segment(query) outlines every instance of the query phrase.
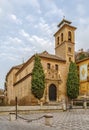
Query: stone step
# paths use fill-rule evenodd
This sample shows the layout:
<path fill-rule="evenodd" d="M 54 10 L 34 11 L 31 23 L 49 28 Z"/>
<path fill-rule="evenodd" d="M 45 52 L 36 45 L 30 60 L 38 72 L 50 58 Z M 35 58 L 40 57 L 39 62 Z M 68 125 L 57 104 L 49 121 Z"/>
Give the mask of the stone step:
<path fill-rule="evenodd" d="M 57 106 L 62 105 L 62 102 L 50 102 L 43 105 L 52 106 Z"/>

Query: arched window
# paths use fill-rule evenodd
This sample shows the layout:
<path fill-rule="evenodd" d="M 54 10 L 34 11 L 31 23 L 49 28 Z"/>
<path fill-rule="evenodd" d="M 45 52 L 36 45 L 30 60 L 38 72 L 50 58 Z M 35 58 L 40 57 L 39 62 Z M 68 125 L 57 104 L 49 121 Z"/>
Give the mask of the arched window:
<path fill-rule="evenodd" d="M 47 69 L 50 69 L 50 63 L 47 63 Z"/>
<path fill-rule="evenodd" d="M 57 38 L 57 45 L 59 45 L 59 35 Z"/>
<path fill-rule="evenodd" d="M 70 56 L 69 58 L 69 62 L 73 61 L 72 60 Z"/>
<path fill-rule="evenodd" d="M 63 42 L 63 33 L 61 33 L 61 42 Z"/>
<path fill-rule="evenodd" d="M 68 41 L 71 41 L 72 39 L 71 32 L 69 30 L 68 35 Z"/>
<path fill-rule="evenodd" d="M 58 65 L 56 63 L 55 68 L 55 70 L 58 70 Z"/>

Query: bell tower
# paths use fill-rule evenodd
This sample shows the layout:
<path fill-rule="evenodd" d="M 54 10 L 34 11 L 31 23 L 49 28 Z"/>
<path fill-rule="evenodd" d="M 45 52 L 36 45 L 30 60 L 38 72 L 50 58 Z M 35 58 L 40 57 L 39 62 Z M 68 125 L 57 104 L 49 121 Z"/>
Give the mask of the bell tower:
<path fill-rule="evenodd" d="M 59 27 L 58 31 L 54 34 L 55 40 L 55 55 L 61 57 L 66 60 L 67 63 L 71 62 L 72 60 L 74 63 L 75 59 L 75 33 L 76 27 L 72 26 L 70 21 L 63 19 L 58 25 L 58 29 Z"/>

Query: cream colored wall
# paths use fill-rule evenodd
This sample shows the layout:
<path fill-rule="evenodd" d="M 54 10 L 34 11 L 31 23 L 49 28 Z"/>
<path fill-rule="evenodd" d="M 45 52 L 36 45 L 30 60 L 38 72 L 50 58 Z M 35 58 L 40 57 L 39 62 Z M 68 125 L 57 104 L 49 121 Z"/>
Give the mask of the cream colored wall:
<path fill-rule="evenodd" d="M 63 28 L 57 32 L 55 36 L 55 48 L 60 45 L 61 43 L 61 36 L 62 32 L 64 34 L 64 33 L 66 30 L 67 29 Z M 67 35 L 63 35 L 63 42 L 65 41 L 66 37 L 66 36 Z M 59 45 L 57 43 L 57 37 L 60 37 L 59 40 Z"/>
<path fill-rule="evenodd" d="M 30 98 L 31 94 L 31 76 L 29 77 L 23 81 L 19 83 L 16 85 L 15 86 L 15 95 L 18 99 L 18 100 L 26 96 L 29 96 Z"/>
<path fill-rule="evenodd" d="M 75 62 L 75 56 L 74 58 L 75 54 L 74 56 L 75 48 L 75 43 L 74 45 L 75 41 L 75 34 L 74 33 L 75 29 L 71 26 L 64 25 L 62 28 L 62 29 L 59 30 L 55 35 L 55 53 L 57 56 L 61 56 L 63 58 L 68 62 L 69 62 L 69 56 L 73 62 L 74 60 Z M 71 41 L 68 41 L 68 34 L 69 30 L 71 33 Z M 60 38 L 60 43 L 58 46 L 57 42 L 57 39 L 58 35 Z M 71 47 L 72 49 L 72 51 L 69 55 L 68 51 L 68 47 Z M 63 40 L 61 43 L 61 35 L 63 32 Z"/>
<path fill-rule="evenodd" d="M 62 96 L 65 95 L 66 97 L 66 85 L 67 77 L 69 69 L 67 68 L 69 68 L 69 64 L 66 64 L 62 65 L 61 63 L 60 70 L 62 82 L 60 90 L 62 94 Z"/>
<path fill-rule="evenodd" d="M 71 36 L 72 36 L 71 42 L 75 43 L 75 36 L 74 29 L 72 27 L 66 26 L 65 30 L 64 34 L 65 32 L 65 41 L 68 41 L 68 32 L 70 31 L 71 32 Z"/>
<path fill-rule="evenodd" d="M 58 100 L 65 96 L 66 94 L 66 81 L 67 71 L 67 67 L 66 63 L 64 63 L 60 61 L 51 59 L 41 58 L 41 62 L 46 76 L 46 79 L 49 79 L 49 85 L 52 85 L 50 84 L 55 83 L 56 86 L 60 92 L 56 92 L 60 95 L 57 95 L 58 99 Z M 18 100 L 26 96 L 30 96 L 29 97 L 28 101 L 29 99 L 31 103 L 31 100 L 35 100 L 34 96 L 31 93 L 31 76 L 30 76 L 27 78 L 18 83 L 13 87 L 13 76 L 16 72 L 17 71 L 13 71 L 9 74 L 8 79 L 8 94 L 9 104 L 10 102 L 10 101 L 15 99 L 16 96 L 18 99 Z M 18 78 L 20 74 L 22 76 L 20 77 L 25 77 L 26 75 L 27 74 L 31 72 L 33 67 L 34 61 L 33 61 L 27 65 L 26 68 L 22 69 L 24 70 L 18 74 L 17 76 Z M 50 74 L 52 74 L 55 76 L 53 78 L 52 75 L 49 76 L 47 67 L 47 63 L 50 63 L 51 67 L 51 71 L 50 72 L 54 70 L 55 71 Z M 60 82 L 59 84 L 57 80 L 59 79 L 58 76 L 60 75 L 62 81 L 60 85 Z M 55 69 L 54 67 L 53 69 L 53 65 L 55 67 L 56 64 L 57 64 L 59 69 L 58 70 L 57 72 Z M 28 73 L 26 73 L 27 71 L 28 68 Z M 19 82 L 19 79 L 18 80 Z"/>
<path fill-rule="evenodd" d="M 25 77 L 27 75 L 32 72 L 33 66 L 34 63 L 32 62 L 26 66 L 25 69 L 22 70 L 17 76 L 17 80 L 15 81 L 18 81 Z"/>
<path fill-rule="evenodd" d="M 56 83 L 54 84 L 58 86 L 55 86 L 59 88 L 58 89 L 60 92 L 58 96 L 59 99 L 58 100 L 63 98 L 61 97 L 65 97 L 66 93 L 66 86 L 67 70 L 67 64 L 59 61 L 57 60 L 49 59 L 45 58 L 41 58 L 41 62 L 45 73 L 46 79 L 49 79 L 49 85 L 53 84 L 51 83 Z M 31 79 L 27 78 L 29 79 L 26 79 L 20 83 L 15 86 L 15 91 L 16 95 L 14 95 L 18 97 L 18 99 L 20 99 L 25 96 L 28 95 L 28 92 L 31 96 Z M 59 81 L 56 81 L 60 79 L 57 79 L 60 74 L 60 76 L 62 81 L 61 84 L 58 84 L 58 82 Z M 49 71 L 47 68 L 47 63 L 50 63 L 51 67 Z M 31 69 L 29 70 L 32 70 L 30 64 L 22 71 L 25 72 L 27 67 Z M 59 68 L 57 72 L 55 69 L 55 65 L 57 64 Z M 50 71 L 50 76 L 48 73 Z M 52 71 L 54 72 L 51 73 L 51 71 Z M 33 64 L 32 62 L 31 65 Z M 55 71 L 52 70 L 54 69 Z M 23 74 L 22 72 L 21 74 Z M 53 76 L 55 77 L 52 77 Z M 54 82 L 55 81 L 57 82 Z M 30 98 L 31 100 L 31 97 Z"/>
<path fill-rule="evenodd" d="M 47 63 L 50 63 L 51 67 L 54 66 L 54 68 L 57 63 L 59 66 L 59 63 L 56 59 L 56 61 L 52 59 L 50 59 L 44 58 L 46 59 L 42 58 L 41 57 L 41 61 L 44 71 L 47 72 Z"/>
<path fill-rule="evenodd" d="M 56 47 L 55 50 L 55 54 L 60 57 L 64 59 L 66 59 L 66 46 L 64 42 L 63 44 Z"/>
<path fill-rule="evenodd" d="M 15 94 L 13 84 L 15 81 L 14 82 L 15 78 L 15 74 L 17 71 L 17 69 L 13 69 L 9 75 L 8 74 L 7 81 L 7 93 L 6 91 L 7 95 L 8 103 L 10 103 L 10 101 L 15 99 Z"/>
<path fill-rule="evenodd" d="M 46 87 L 48 86 L 48 88 L 50 84 L 51 85 L 52 83 L 56 83 L 54 84 L 58 86 L 56 86 L 59 92 L 58 91 L 59 96 L 58 94 L 58 99 L 59 101 L 64 97 L 66 96 L 66 82 L 68 71 L 68 65 L 65 63 L 59 61 L 55 61 L 47 59 L 43 60 L 45 59 L 42 59 L 42 66 L 43 64 L 45 74 L 47 79 L 49 79 L 48 85 Z M 57 80 L 60 80 L 56 78 L 56 76 L 53 78 L 52 79 L 52 73 L 50 77 L 50 75 L 48 75 L 49 70 L 48 72 L 47 67 L 47 63 L 50 63 L 52 65 L 50 66 L 55 66 L 55 64 L 58 64 L 59 69 L 57 69 L 59 70 L 54 72 L 57 74 L 58 77 L 60 75 L 62 82 L 60 83 L 59 84 Z"/>
<path fill-rule="evenodd" d="M 68 42 L 66 42 L 66 51 L 67 49 L 66 54 L 66 61 L 69 62 L 69 57 L 71 57 L 71 61 L 75 62 L 75 44 Z M 71 47 L 71 52 L 68 52 L 68 48 Z"/>

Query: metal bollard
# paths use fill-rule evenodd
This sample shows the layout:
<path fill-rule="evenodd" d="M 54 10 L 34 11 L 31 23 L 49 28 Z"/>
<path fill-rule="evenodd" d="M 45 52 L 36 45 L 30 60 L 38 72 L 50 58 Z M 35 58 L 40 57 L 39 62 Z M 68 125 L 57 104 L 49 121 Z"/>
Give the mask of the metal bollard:
<path fill-rule="evenodd" d="M 52 114 L 48 114 L 44 116 L 45 118 L 45 125 L 51 126 L 53 122 L 53 115 Z"/>
<path fill-rule="evenodd" d="M 13 111 L 12 113 L 9 113 L 9 120 L 12 121 L 16 120 L 16 115 Z"/>

